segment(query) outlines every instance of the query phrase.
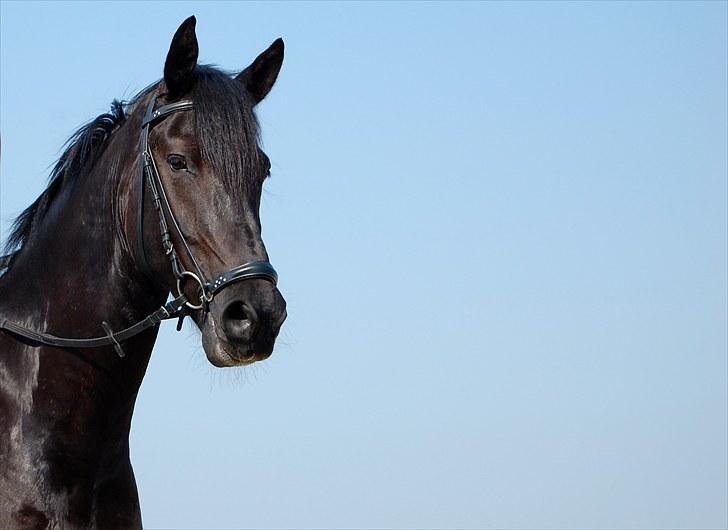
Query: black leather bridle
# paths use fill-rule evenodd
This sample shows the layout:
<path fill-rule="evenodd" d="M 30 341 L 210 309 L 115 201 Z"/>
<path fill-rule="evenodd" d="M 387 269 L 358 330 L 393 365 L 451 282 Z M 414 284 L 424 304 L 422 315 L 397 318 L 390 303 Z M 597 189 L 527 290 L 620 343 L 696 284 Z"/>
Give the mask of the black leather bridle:
<path fill-rule="evenodd" d="M 197 282 L 199 291 L 199 303 L 193 304 L 188 301 L 184 304 L 191 309 L 201 309 L 207 306 L 218 292 L 233 283 L 249 279 L 264 279 L 276 285 L 278 279 L 276 271 L 268 261 L 251 261 L 223 273 L 212 280 L 208 281 L 198 262 L 195 258 L 179 226 L 168 199 L 153 157 L 149 143 L 149 135 L 152 128 L 166 117 L 175 112 L 193 110 L 193 102 L 185 100 L 169 104 L 154 110 L 156 96 L 152 96 L 143 122 L 140 140 L 140 174 L 138 215 L 137 230 L 137 245 L 145 270 L 150 271 L 144 247 L 143 230 L 145 180 L 152 193 L 154 206 L 159 215 L 159 222 L 163 248 L 171 263 L 172 270 L 177 282 L 177 290 L 180 295 L 182 284 L 187 277 Z M 186 254 L 192 263 L 194 271 L 184 269 L 174 246 L 167 222 L 167 215 Z"/>
<path fill-rule="evenodd" d="M 145 190 L 148 183 L 154 206 L 158 214 L 162 245 L 165 253 L 169 257 L 173 274 L 176 280 L 176 297 L 137 323 L 119 332 L 113 332 L 107 322 L 100 323 L 107 335 L 99 337 L 79 339 L 62 337 L 31 330 L 0 317 L 0 329 L 37 343 L 60 348 L 91 348 L 113 345 L 120 358 L 125 356 L 121 343 L 149 328 L 157 325 L 163 320 L 179 318 L 178 331 L 189 310 L 208 310 L 208 305 L 221 290 L 234 283 L 252 279 L 263 279 L 276 285 L 278 278 L 276 271 L 268 261 L 250 261 L 221 274 L 212 280 L 208 280 L 190 248 L 172 210 L 159 174 L 149 143 L 149 136 L 152 128 L 174 112 L 193 110 L 193 101 L 186 100 L 164 105 L 154 110 L 157 96 L 152 96 L 141 125 L 140 148 L 140 166 L 138 182 L 137 249 L 146 275 L 153 278 L 144 247 L 143 228 Z M 194 271 L 186 270 L 180 260 L 169 229 L 168 217 L 186 254 L 192 263 Z M 198 285 L 199 300 L 194 303 L 190 302 L 182 290 L 185 279 L 194 280 Z"/>

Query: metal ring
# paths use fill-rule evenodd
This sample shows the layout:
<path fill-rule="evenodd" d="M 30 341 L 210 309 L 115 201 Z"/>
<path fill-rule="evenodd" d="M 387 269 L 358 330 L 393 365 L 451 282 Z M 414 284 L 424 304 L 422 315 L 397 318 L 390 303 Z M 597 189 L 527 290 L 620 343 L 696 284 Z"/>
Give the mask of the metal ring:
<path fill-rule="evenodd" d="M 212 299 L 212 296 L 208 297 L 205 291 L 204 285 L 201 279 L 195 274 L 189 271 L 182 271 L 180 275 L 177 279 L 177 287 L 178 295 L 182 294 L 181 284 L 185 276 L 189 276 L 197 282 L 199 286 L 199 305 L 194 305 L 187 300 L 184 305 L 193 310 L 203 309 L 205 303 L 209 303 Z"/>

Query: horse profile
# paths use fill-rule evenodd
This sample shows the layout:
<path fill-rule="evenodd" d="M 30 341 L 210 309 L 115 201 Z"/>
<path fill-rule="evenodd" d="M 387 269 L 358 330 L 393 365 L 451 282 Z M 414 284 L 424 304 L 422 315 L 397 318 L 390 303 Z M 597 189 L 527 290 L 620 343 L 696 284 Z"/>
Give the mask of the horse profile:
<path fill-rule="evenodd" d="M 0 528 L 142 528 L 138 494 L 129 455 L 129 430 L 135 402 L 162 319 L 190 317 L 200 329 L 205 354 L 214 366 L 238 366 L 265 359 L 272 353 L 276 336 L 287 314 L 261 235 L 259 208 L 263 184 L 271 165 L 261 148 L 254 108 L 271 90 L 283 61 L 283 41 L 278 39 L 237 76 L 197 63 L 198 47 L 193 16 L 183 22 L 172 39 L 161 79 L 124 104 L 115 101 L 110 110 L 75 132 L 54 168 L 47 189 L 17 218 L 0 263 L 0 404 Z"/>

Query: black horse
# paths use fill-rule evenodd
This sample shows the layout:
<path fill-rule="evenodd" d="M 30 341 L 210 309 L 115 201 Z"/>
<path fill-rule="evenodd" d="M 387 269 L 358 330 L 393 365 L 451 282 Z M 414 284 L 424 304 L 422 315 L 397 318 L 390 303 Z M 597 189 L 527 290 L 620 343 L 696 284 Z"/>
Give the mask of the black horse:
<path fill-rule="evenodd" d="M 188 18 L 175 33 L 164 66 L 164 77 L 125 104 L 114 102 L 111 110 L 75 132 L 54 169 L 47 190 L 17 218 L 0 265 L 5 271 L 0 278 L 0 528 L 141 528 L 137 489 L 129 457 L 129 430 L 137 393 L 146 370 L 161 318 L 190 316 L 201 330 L 203 347 L 210 362 L 217 366 L 245 365 L 268 357 L 287 312 L 261 237 L 259 206 L 263 184 L 271 164 L 260 148 L 254 106 L 270 92 L 283 62 L 283 42 L 279 38 L 236 77 L 197 63 L 198 50 L 194 17 Z M 163 306 L 171 292 L 175 300 Z"/>

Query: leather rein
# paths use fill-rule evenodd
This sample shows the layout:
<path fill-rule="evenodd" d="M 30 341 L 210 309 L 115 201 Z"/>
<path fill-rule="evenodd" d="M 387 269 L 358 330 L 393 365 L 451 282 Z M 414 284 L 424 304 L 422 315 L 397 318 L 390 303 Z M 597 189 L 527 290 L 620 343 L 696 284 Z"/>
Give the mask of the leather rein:
<path fill-rule="evenodd" d="M 100 324 L 106 335 L 92 338 L 65 338 L 29 329 L 0 317 L 0 330 L 48 346 L 62 348 L 95 348 L 113 345 L 120 358 L 126 356 L 121 343 L 158 324 L 164 320 L 179 318 L 176 330 L 180 330 L 184 319 L 191 310 L 208 310 L 208 305 L 221 290 L 236 282 L 252 279 L 263 279 L 276 285 L 278 278 L 276 271 L 268 261 L 250 261 L 221 274 L 212 280 L 208 280 L 194 256 L 179 226 L 168 199 L 150 148 L 149 137 L 152 128 L 174 112 L 193 110 L 193 101 L 185 100 L 154 108 L 157 96 L 152 96 L 141 125 L 140 148 L 140 165 L 138 182 L 137 247 L 147 277 L 153 277 L 144 248 L 143 227 L 145 190 L 148 183 L 154 207 L 158 214 L 162 245 L 165 253 L 169 257 L 173 274 L 176 280 L 176 297 L 136 323 L 115 333 L 105 320 Z M 194 271 L 186 270 L 180 259 L 169 229 L 168 218 L 193 266 Z M 197 282 L 199 299 L 193 304 L 182 291 L 182 284 L 188 279 Z"/>

